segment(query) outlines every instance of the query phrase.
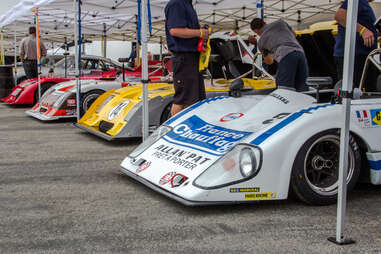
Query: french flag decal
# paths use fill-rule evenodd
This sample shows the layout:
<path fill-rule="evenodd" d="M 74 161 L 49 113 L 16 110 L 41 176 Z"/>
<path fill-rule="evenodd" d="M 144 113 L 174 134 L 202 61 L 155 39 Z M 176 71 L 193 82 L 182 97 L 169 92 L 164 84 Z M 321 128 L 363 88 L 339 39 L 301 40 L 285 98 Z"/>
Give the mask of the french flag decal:
<path fill-rule="evenodd" d="M 370 122 L 369 114 L 367 110 L 359 110 L 357 111 L 356 112 L 356 116 L 359 122 L 363 128 L 367 128 L 371 127 L 371 120 Z"/>

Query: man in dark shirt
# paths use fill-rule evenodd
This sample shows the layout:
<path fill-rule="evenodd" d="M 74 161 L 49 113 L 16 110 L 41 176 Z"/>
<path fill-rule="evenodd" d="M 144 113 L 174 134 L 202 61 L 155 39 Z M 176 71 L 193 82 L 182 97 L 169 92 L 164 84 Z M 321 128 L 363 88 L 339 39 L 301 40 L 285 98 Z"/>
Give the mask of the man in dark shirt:
<path fill-rule="evenodd" d="M 197 50 L 198 42 L 200 37 L 207 41 L 209 35 L 207 29 L 200 29 L 197 14 L 192 5 L 192 0 L 170 0 L 165 9 L 165 13 L 166 19 L 165 23 L 167 44 L 169 50 L 173 55 L 171 60 L 172 64 L 174 83 L 175 94 L 171 111 L 171 117 L 188 106 L 206 98 L 205 93 L 204 81 L 199 72 L 199 53 Z"/>
<path fill-rule="evenodd" d="M 360 83 L 363 69 L 367 57 L 370 52 L 377 47 L 377 33 L 374 24 L 376 20 L 374 12 L 368 2 L 372 2 L 374 0 L 359 0 L 357 28 L 355 57 L 354 74 L 354 84 L 357 88 Z M 335 15 L 335 19 L 338 23 L 338 33 L 334 50 L 334 55 L 338 73 L 339 80 L 341 80 L 343 76 L 344 48 L 347 7 L 348 1 L 345 0 Z"/>
<path fill-rule="evenodd" d="M 298 91 L 305 91 L 309 89 L 306 85 L 306 80 L 308 76 L 308 67 L 306 58 L 303 49 L 296 39 L 295 33 L 287 23 L 281 19 L 267 25 L 262 19 L 256 18 L 251 21 L 251 29 L 260 36 L 257 47 L 263 55 L 264 61 L 266 64 L 270 65 L 274 63 L 274 59 L 278 63 L 278 67 L 276 75 L 276 83 L 278 88 L 286 88 Z"/>

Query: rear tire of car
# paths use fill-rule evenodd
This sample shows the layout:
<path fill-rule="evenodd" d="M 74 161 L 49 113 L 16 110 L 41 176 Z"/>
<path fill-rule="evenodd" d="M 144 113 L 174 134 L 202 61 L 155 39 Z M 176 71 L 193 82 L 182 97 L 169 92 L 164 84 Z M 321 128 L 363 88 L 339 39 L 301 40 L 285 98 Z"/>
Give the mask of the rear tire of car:
<path fill-rule="evenodd" d="M 164 123 L 166 121 L 171 117 L 171 111 L 172 103 L 168 104 L 164 109 L 164 110 L 161 115 L 160 120 L 160 125 Z"/>
<path fill-rule="evenodd" d="M 303 144 L 296 157 L 293 166 L 291 177 L 291 187 L 294 194 L 302 201 L 311 205 L 329 205 L 335 203 L 337 199 L 338 187 L 339 162 L 340 144 L 340 135 L 338 130 L 327 130 L 313 136 Z M 353 189 L 360 175 L 361 163 L 361 155 L 360 148 L 353 136 L 350 135 L 348 153 L 347 189 L 349 191 Z"/>
<path fill-rule="evenodd" d="M 54 85 L 58 84 L 54 82 L 48 82 L 41 84 L 41 98 L 45 92 L 51 87 Z M 32 104 L 36 104 L 39 100 L 39 97 L 38 86 L 34 94 L 34 103 Z"/>
<path fill-rule="evenodd" d="M 82 96 L 81 104 L 81 108 L 82 114 L 80 115 L 82 115 L 87 112 L 87 111 L 93 103 L 98 97 L 104 93 L 104 91 L 102 90 L 94 90 L 87 93 Z"/>

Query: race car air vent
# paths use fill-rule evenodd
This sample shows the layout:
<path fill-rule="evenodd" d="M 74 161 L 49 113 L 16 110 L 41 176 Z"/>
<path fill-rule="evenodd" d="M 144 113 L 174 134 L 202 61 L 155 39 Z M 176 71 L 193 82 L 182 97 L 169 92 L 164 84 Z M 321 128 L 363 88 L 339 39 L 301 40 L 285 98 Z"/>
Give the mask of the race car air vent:
<path fill-rule="evenodd" d="M 104 133 L 105 133 L 111 129 L 114 125 L 115 124 L 105 121 L 101 121 L 99 125 L 99 130 Z"/>

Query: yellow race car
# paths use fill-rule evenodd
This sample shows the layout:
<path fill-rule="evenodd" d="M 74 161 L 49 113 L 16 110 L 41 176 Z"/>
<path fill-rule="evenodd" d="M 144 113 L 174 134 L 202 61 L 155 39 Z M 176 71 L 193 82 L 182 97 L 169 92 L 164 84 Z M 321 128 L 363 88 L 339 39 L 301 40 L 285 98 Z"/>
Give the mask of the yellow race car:
<path fill-rule="evenodd" d="M 107 140 L 137 137 L 141 137 L 142 115 L 142 101 L 141 97 L 142 91 L 142 84 L 126 87 L 116 90 L 110 90 L 99 97 L 81 119 L 74 125 Z M 170 108 L 172 103 L 174 92 L 173 85 L 168 83 L 153 83 L 148 85 L 149 91 L 149 124 L 151 129 L 155 129 L 170 117 Z M 255 80 L 243 78 L 245 93 L 260 94 L 266 94 L 275 89 L 275 81 L 268 79 Z M 206 80 L 206 93 L 208 98 L 228 95 L 230 82 L 220 78 L 220 80 L 213 80 L 213 85 L 211 80 Z"/>

